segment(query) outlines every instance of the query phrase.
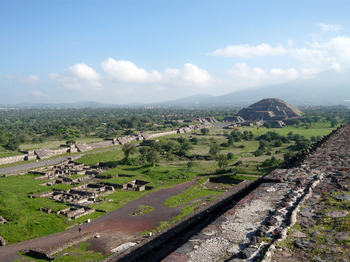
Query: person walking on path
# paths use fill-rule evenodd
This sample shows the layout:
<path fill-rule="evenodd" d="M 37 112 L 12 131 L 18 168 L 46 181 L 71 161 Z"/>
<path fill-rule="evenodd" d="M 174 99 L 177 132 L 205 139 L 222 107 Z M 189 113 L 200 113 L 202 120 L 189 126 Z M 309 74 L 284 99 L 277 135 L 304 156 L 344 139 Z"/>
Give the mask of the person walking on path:
<path fill-rule="evenodd" d="M 79 227 L 78 231 L 79 229 L 79 233 L 81 233 L 81 228 Z"/>

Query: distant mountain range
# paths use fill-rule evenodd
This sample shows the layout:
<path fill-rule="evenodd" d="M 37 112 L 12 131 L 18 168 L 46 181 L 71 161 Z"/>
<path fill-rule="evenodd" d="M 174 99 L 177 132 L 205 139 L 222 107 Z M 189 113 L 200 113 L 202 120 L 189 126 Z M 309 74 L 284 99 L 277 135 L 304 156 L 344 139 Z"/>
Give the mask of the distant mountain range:
<path fill-rule="evenodd" d="M 300 78 L 283 83 L 275 85 L 252 89 L 248 89 L 238 90 L 222 96 L 218 96 L 209 100 L 212 103 L 220 103 L 224 104 L 241 103 L 250 104 L 265 98 L 279 98 L 295 106 L 308 105 L 350 105 L 346 100 L 350 100 L 350 69 L 342 71 L 332 70 L 324 72 L 304 78 Z"/>
<path fill-rule="evenodd" d="M 175 100 L 148 104 L 107 104 L 90 101 L 90 102 L 65 103 L 57 104 L 37 104 L 25 103 L 14 105 L 0 105 L 0 108 L 79 108 L 92 107 L 96 108 L 109 107 L 127 107 L 150 106 L 214 106 L 223 105 L 246 106 L 265 98 L 279 98 L 294 106 L 311 105 L 350 105 L 350 69 L 340 71 L 338 70 L 331 70 L 289 81 L 284 83 L 268 86 L 237 90 L 226 95 L 216 96 L 205 94 L 199 94 Z"/>

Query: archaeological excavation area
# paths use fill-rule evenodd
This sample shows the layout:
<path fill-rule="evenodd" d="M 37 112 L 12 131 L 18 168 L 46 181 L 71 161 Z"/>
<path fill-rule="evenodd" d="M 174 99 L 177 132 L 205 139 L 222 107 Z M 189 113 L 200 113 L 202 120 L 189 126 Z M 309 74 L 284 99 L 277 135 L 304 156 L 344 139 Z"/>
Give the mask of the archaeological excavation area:
<path fill-rule="evenodd" d="M 255 182 L 249 183 L 244 183 L 219 197 L 211 203 L 210 207 L 204 207 L 165 230 L 123 253 L 111 256 L 102 261 L 219 261 L 321 261 L 338 261 L 345 262 L 350 261 L 350 145 L 350 125 L 348 124 L 336 130 L 317 144 L 300 153 L 282 168 L 277 169 Z"/>

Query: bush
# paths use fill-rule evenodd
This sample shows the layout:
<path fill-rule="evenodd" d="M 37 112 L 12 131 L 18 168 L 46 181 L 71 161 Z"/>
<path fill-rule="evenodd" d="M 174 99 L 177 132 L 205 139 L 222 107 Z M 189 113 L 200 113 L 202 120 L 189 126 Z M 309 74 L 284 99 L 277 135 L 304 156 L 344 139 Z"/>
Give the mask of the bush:
<path fill-rule="evenodd" d="M 235 165 L 233 166 L 238 166 L 243 164 L 241 160 L 239 160 L 233 164 Z"/>
<path fill-rule="evenodd" d="M 75 144 L 76 142 L 76 140 L 72 139 L 68 139 L 67 141 L 66 139 L 66 144 L 69 145 Z"/>
<path fill-rule="evenodd" d="M 271 158 L 272 159 L 267 159 L 260 165 L 263 167 L 273 166 L 279 163 L 280 161 L 276 159 L 273 155 Z"/>
<path fill-rule="evenodd" d="M 19 149 L 19 140 L 16 138 L 10 138 L 10 139 L 6 145 L 6 146 L 9 150 L 16 151 Z"/>
<path fill-rule="evenodd" d="M 267 128 L 271 128 L 271 123 L 267 122 L 265 122 L 263 126 Z"/>
<path fill-rule="evenodd" d="M 219 154 L 220 150 L 220 148 L 219 144 L 215 143 L 212 143 L 209 150 L 209 154 L 214 155 L 215 155 Z"/>
<path fill-rule="evenodd" d="M 227 158 L 228 160 L 232 160 L 234 156 L 235 155 L 231 152 L 227 153 Z"/>
<path fill-rule="evenodd" d="M 191 142 L 196 145 L 198 144 L 198 138 L 197 137 L 193 137 L 190 139 L 190 143 Z"/>
<path fill-rule="evenodd" d="M 230 145 L 228 142 L 223 142 L 225 143 L 221 143 L 220 146 L 223 147 L 227 148 L 231 146 Z"/>
<path fill-rule="evenodd" d="M 280 140 L 276 140 L 274 143 L 274 147 L 281 147 L 283 144 L 284 143 Z"/>
<path fill-rule="evenodd" d="M 228 165 L 228 160 L 226 159 L 223 159 L 219 160 L 218 164 L 220 168 L 226 168 Z"/>
<path fill-rule="evenodd" d="M 259 149 L 255 151 L 254 154 L 256 157 L 263 155 L 263 151 Z"/>
<path fill-rule="evenodd" d="M 147 155 L 146 157 L 147 161 L 148 162 L 153 166 L 160 161 L 160 157 L 158 153 L 155 151 L 150 151 Z"/>
<path fill-rule="evenodd" d="M 209 129 L 207 128 L 203 128 L 200 130 L 202 135 L 208 135 L 209 133 Z"/>
<path fill-rule="evenodd" d="M 293 158 L 295 154 L 293 152 L 290 151 L 286 152 L 283 156 L 284 160 L 287 161 L 292 158 Z"/>

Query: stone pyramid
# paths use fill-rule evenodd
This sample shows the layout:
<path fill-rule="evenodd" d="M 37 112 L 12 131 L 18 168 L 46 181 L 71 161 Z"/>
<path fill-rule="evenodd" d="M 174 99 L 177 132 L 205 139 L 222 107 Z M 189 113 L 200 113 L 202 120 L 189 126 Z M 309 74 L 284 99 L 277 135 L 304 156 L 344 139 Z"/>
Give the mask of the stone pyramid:
<path fill-rule="evenodd" d="M 246 121 L 258 121 L 262 120 L 266 121 L 277 120 L 282 120 L 288 118 L 297 117 L 301 115 L 301 111 L 298 109 L 277 98 L 267 98 L 260 101 L 254 104 L 250 105 L 250 106 L 239 111 L 236 115 L 242 117 Z"/>

